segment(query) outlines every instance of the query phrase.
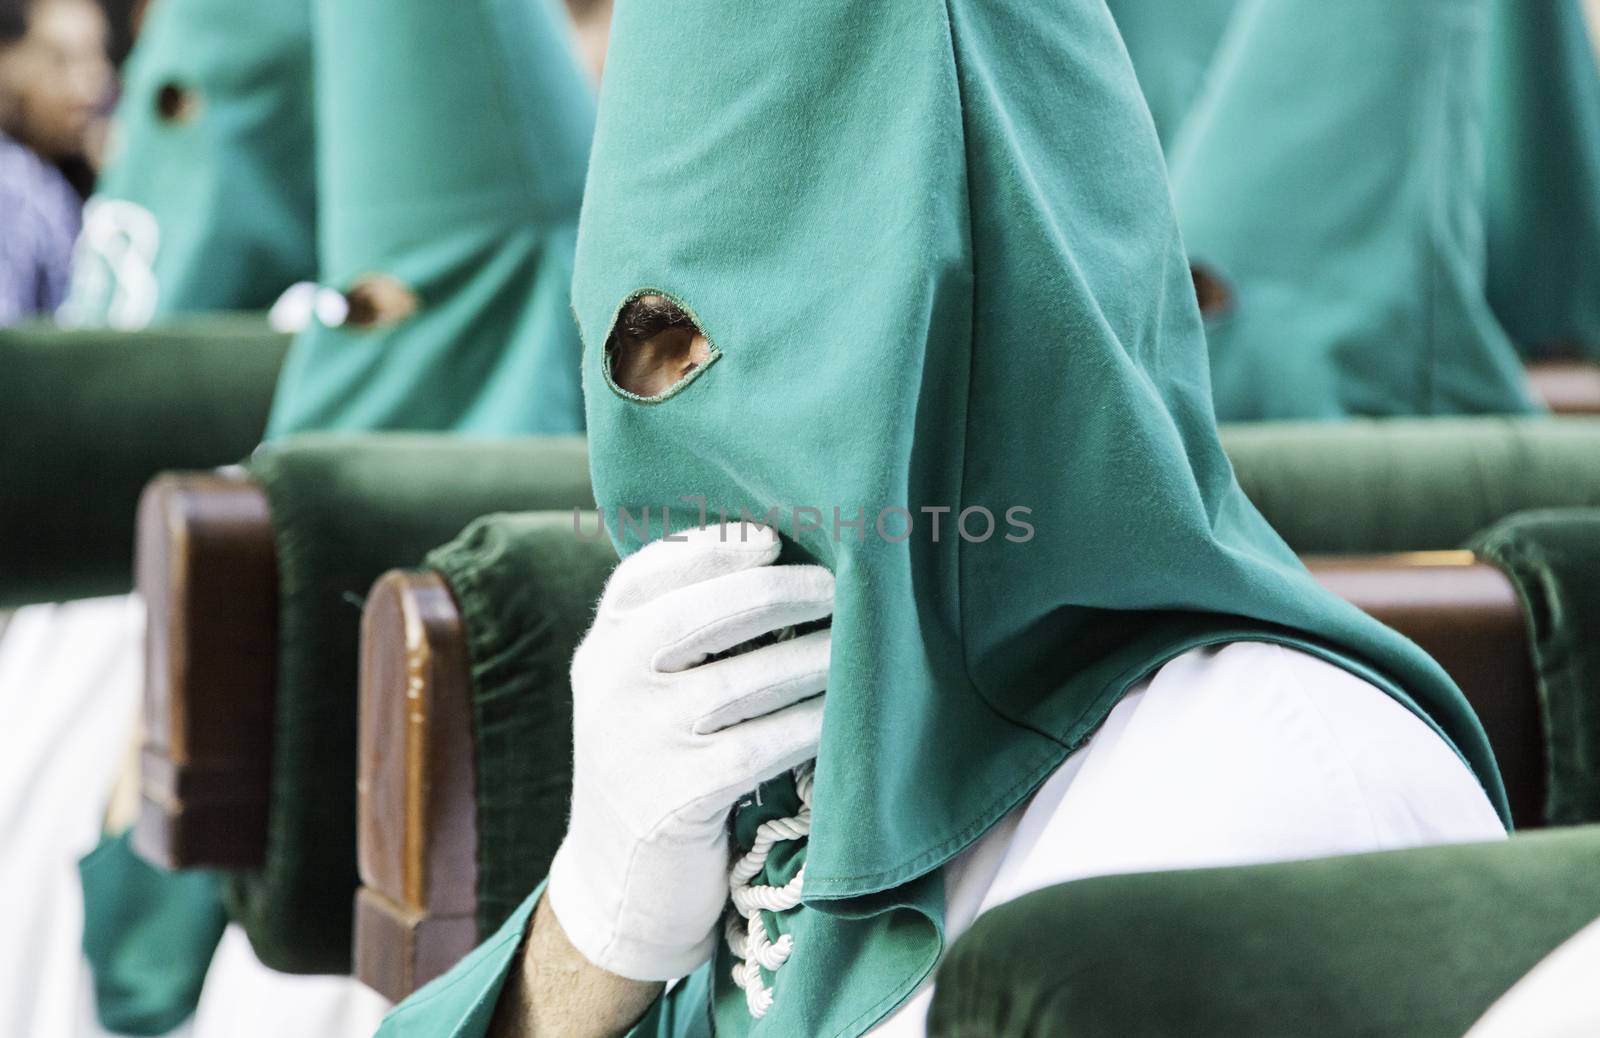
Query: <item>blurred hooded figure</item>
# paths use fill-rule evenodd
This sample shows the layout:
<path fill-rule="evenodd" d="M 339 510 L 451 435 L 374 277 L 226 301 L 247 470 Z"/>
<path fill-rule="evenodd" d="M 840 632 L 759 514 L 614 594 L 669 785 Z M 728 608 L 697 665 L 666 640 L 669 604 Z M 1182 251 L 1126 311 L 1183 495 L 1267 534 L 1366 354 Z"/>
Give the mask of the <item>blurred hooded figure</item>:
<path fill-rule="evenodd" d="M 570 45 L 576 39 L 553 0 L 473 1 L 466 10 L 433 4 L 346 0 L 315 3 L 320 222 L 317 231 L 321 307 L 291 348 L 273 403 L 268 439 L 303 431 L 449 430 L 480 435 L 568 433 L 582 430 L 577 337 L 569 302 L 572 257 L 595 104 Z M 402 61 L 421 39 L 429 42 L 425 53 Z"/>
<path fill-rule="evenodd" d="M 1489 67 L 1488 116 L 1486 127 L 1488 295 L 1491 305 L 1520 351 L 1528 357 L 1579 356 L 1600 361 L 1600 79 L 1594 46 L 1579 0 L 1528 3 L 1517 0 L 1494 0 Z"/>
<path fill-rule="evenodd" d="M 104 173 L 84 213 L 84 228 L 73 258 L 70 296 L 60 316 L 64 324 L 130 330 L 179 315 L 234 310 L 265 310 L 291 285 L 316 277 L 310 14 L 307 1 L 255 4 L 225 0 L 156 0 L 143 20 L 139 41 L 126 66 L 124 89 L 113 116 Z"/>
<path fill-rule="evenodd" d="M 1211 63 L 1239 0 L 1191 0 L 1177 5 L 1167 0 L 1107 0 L 1129 54 L 1163 146 L 1169 149 L 1197 99 L 1203 92 Z"/>
<path fill-rule="evenodd" d="M 1397 5 L 1377 0 L 1240 0 L 1202 93 L 1171 148 L 1171 178 L 1183 235 L 1208 304 L 1208 335 L 1216 410 L 1222 421 L 1460 414 L 1524 414 L 1538 412 L 1516 350 L 1488 301 L 1484 155 L 1491 0 L 1423 0 Z"/>
<path fill-rule="evenodd" d="M 95 0 L 0 0 L 0 326 L 53 313 L 65 298 L 71 251 L 79 226 L 81 200 L 56 164 L 84 159 L 91 147 L 91 133 L 112 85 L 112 70 L 106 55 L 108 25 Z"/>
<path fill-rule="evenodd" d="M 747 7 L 706 0 L 641 1 L 618 8 L 580 231 L 572 298 L 584 341 L 584 389 L 595 490 L 622 558 L 572 665 L 574 787 L 568 828 L 547 880 L 493 938 L 389 1016 L 381 1035 L 918 1035 L 942 950 L 984 909 L 1042 886 L 1096 874 L 1293 858 L 1503 835 L 1504 795 L 1482 731 L 1453 683 L 1412 644 L 1322 591 L 1244 497 L 1217 442 L 1201 324 L 1151 119 L 1103 1 L 927 0 Z"/>

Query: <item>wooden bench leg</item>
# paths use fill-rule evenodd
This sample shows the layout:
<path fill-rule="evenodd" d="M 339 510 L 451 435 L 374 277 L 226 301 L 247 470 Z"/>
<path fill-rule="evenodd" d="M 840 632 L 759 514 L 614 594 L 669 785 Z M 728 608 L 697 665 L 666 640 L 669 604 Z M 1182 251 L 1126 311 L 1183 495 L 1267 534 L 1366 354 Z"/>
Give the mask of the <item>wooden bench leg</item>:
<path fill-rule="evenodd" d="M 145 490 L 139 508 L 136 571 L 138 588 L 148 607 L 141 806 L 133 841 L 142 855 L 168 867 L 258 867 L 264 859 L 274 720 L 277 634 L 277 578 L 269 506 L 264 492 L 239 470 L 159 475 Z"/>
<path fill-rule="evenodd" d="M 453 965 L 477 943 L 476 914 L 477 838 L 471 678 L 461 620 L 449 590 L 437 574 L 394 571 L 378 579 L 364 612 L 360 677 L 360 727 L 358 859 L 362 886 L 356 905 L 355 961 L 357 978 L 387 997 L 397 1001 Z"/>

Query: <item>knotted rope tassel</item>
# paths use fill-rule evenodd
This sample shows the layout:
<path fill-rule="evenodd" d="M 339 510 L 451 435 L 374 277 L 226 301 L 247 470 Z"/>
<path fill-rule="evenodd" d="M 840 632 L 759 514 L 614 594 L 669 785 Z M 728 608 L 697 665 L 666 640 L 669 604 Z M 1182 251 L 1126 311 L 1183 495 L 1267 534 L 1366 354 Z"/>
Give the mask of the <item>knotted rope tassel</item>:
<path fill-rule="evenodd" d="M 731 899 L 736 914 L 728 917 L 724 933 L 732 954 L 743 960 L 732 968 L 732 979 L 745 992 L 751 1016 L 760 1020 L 772 1006 L 773 994 L 760 977 L 762 968 L 774 973 L 787 962 L 793 951 L 793 936 L 785 933 L 775 942 L 769 938 L 761 916 L 763 911 L 776 913 L 791 910 L 801 903 L 804 867 L 784 886 L 753 885 L 749 882 L 762 871 L 775 844 L 807 838 L 811 825 L 811 801 L 814 767 L 808 763 L 796 772 L 796 789 L 802 804 L 796 815 L 767 821 L 758 826 L 751 850 L 736 860 L 729 877 Z"/>

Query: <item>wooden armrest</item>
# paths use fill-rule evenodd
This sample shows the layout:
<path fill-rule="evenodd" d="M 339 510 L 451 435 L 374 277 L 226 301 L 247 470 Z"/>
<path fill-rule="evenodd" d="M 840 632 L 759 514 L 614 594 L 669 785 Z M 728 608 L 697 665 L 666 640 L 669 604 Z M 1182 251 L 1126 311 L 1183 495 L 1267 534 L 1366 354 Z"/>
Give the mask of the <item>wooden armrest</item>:
<path fill-rule="evenodd" d="M 362 886 L 357 896 L 354 958 L 356 977 L 395 1002 L 457 963 L 479 940 L 476 924 L 477 840 L 471 677 L 461 618 L 446 583 L 435 573 L 391 571 L 376 582 L 364 610 L 360 672 L 358 812 L 358 863 Z"/>
<path fill-rule="evenodd" d="M 238 469 L 212 472 L 163 474 L 148 484 L 139 504 L 136 561 L 136 584 L 148 608 L 140 812 L 133 839 L 141 854 L 169 868 L 259 866 L 264 858 L 274 718 L 277 629 L 277 576 L 269 507 L 265 494 Z"/>
<path fill-rule="evenodd" d="M 1306 560 L 1314 576 L 1329 589 L 1416 642 L 1436 660 L 1459 685 L 1482 722 L 1498 760 L 1516 825 L 1521 829 L 1542 825 L 1546 784 L 1546 765 L 1541 712 L 1525 618 L 1515 589 L 1504 572 L 1463 550 L 1359 557 L 1319 557 Z"/>
<path fill-rule="evenodd" d="M 1528 365 L 1527 373 L 1534 392 L 1556 415 L 1600 415 L 1600 363 L 1585 360 L 1569 359 L 1536 362 Z"/>

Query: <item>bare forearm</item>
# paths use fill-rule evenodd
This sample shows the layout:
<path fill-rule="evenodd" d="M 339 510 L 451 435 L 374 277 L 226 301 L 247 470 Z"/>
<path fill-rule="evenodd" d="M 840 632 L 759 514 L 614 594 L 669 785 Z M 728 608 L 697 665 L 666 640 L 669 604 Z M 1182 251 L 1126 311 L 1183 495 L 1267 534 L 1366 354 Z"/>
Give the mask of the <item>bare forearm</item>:
<path fill-rule="evenodd" d="M 662 983 L 629 980 L 596 967 L 572 946 L 545 899 L 541 898 L 532 917 L 516 968 L 502 992 L 490 1030 L 490 1038 L 616 1038 L 626 1033 L 661 995 Z"/>

